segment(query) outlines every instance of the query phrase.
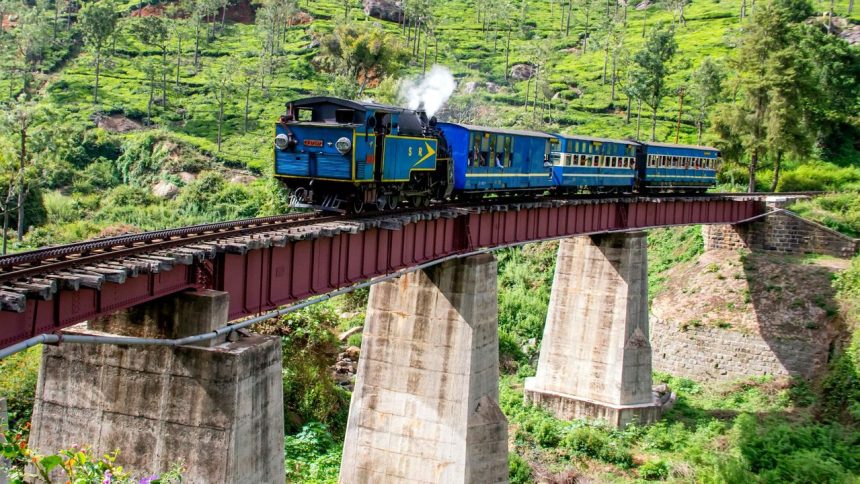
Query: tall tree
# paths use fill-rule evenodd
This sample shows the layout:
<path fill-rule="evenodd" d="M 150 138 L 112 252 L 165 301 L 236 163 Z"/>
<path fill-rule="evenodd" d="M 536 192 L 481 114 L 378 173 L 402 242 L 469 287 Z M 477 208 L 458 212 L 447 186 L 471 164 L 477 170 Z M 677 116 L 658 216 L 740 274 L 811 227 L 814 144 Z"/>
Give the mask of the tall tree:
<path fill-rule="evenodd" d="M 140 19 L 134 26 L 134 30 L 137 34 L 140 40 L 145 44 L 156 47 L 161 51 L 161 64 L 160 68 L 162 76 L 162 107 L 167 107 L 167 55 L 169 44 L 170 33 L 167 22 L 164 18 L 156 16 L 148 16 Z"/>
<path fill-rule="evenodd" d="M 225 105 L 235 88 L 234 79 L 236 67 L 236 63 L 234 59 L 230 59 L 226 64 L 210 69 L 207 77 L 208 81 L 207 86 L 209 92 L 213 97 L 217 105 L 217 152 L 220 153 L 221 149 Z"/>
<path fill-rule="evenodd" d="M 17 212 L 17 239 L 21 241 L 26 230 L 25 205 L 32 186 L 37 178 L 38 174 L 33 166 L 33 151 L 30 147 L 31 131 L 35 118 L 39 116 L 34 102 L 21 99 L 13 104 L 7 111 L 2 121 L 3 131 L 9 133 L 11 138 L 15 162 L 13 180 L 9 183 L 5 201 L 2 208 L 4 213 L 3 247 L 5 254 L 6 236 L 9 223 L 12 212 Z"/>
<path fill-rule="evenodd" d="M 674 36 L 674 30 L 658 26 L 649 35 L 642 49 L 634 54 L 633 59 L 634 66 L 631 75 L 631 82 L 637 86 L 636 91 L 642 94 L 640 98 L 652 111 L 651 134 L 650 140 L 655 141 L 657 113 L 661 102 L 667 93 L 666 80 L 669 73 L 669 63 L 676 51 L 677 45 Z"/>
<path fill-rule="evenodd" d="M 113 34 L 117 25 L 118 16 L 113 5 L 105 0 L 84 4 L 79 14 L 78 24 L 85 41 L 95 52 L 95 82 L 93 90 L 93 103 L 98 104 L 98 89 L 100 76 L 101 58 L 102 49 L 107 41 Z"/>
<path fill-rule="evenodd" d="M 705 124 L 707 123 L 711 108 L 720 100 L 725 77 L 725 73 L 721 66 L 709 58 L 705 58 L 696 70 L 692 73 L 690 81 L 690 95 L 694 109 L 694 118 L 697 130 L 697 143 L 701 144 L 703 131 Z"/>
<path fill-rule="evenodd" d="M 777 0 L 762 3 L 752 15 L 752 20 L 743 35 L 733 66 L 738 72 L 736 101 L 730 105 L 721 106 L 715 115 L 714 126 L 727 159 L 739 160 L 748 156 L 748 191 L 755 192 L 757 183 L 757 171 L 762 160 L 772 151 L 780 162 L 787 146 L 781 144 L 788 141 L 797 142 L 802 140 L 793 129 L 788 128 L 790 123 L 804 123 L 802 104 L 804 95 L 800 86 L 808 86 L 803 56 L 799 48 L 798 27 L 812 12 L 811 4 L 804 0 Z"/>

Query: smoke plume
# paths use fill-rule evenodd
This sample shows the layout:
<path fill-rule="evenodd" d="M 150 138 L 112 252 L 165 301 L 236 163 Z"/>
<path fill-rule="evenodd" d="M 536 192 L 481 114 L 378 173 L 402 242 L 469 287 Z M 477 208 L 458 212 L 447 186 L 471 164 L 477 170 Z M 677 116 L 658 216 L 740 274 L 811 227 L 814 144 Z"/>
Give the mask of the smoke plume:
<path fill-rule="evenodd" d="M 435 65 L 425 75 L 417 79 L 403 81 L 400 88 L 400 98 L 406 104 L 408 108 L 413 110 L 423 108 L 431 118 L 447 101 L 456 89 L 456 82 L 450 71 L 445 66 Z"/>

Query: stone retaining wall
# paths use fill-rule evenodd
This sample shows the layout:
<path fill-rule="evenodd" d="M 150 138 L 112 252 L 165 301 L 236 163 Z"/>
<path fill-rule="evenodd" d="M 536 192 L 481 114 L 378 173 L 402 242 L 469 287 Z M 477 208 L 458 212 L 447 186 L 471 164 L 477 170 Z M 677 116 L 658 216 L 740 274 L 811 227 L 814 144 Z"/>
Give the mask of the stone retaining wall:
<path fill-rule="evenodd" d="M 703 225 L 703 235 L 705 250 L 744 248 L 794 254 L 820 254 L 843 258 L 850 258 L 856 255 L 860 249 L 860 240 L 849 237 L 817 223 L 805 219 L 787 210 L 777 209 L 751 222 L 737 225 Z"/>
<path fill-rule="evenodd" d="M 651 342 L 653 350 L 653 370 L 699 380 L 730 380 L 752 376 L 763 376 L 768 375 L 778 377 L 797 376 L 809 379 L 826 369 L 829 349 L 829 339 L 823 338 L 813 341 L 806 338 L 765 340 L 759 333 L 744 333 L 734 330 L 711 327 L 681 328 L 679 324 L 668 321 L 662 321 L 651 315 Z"/>

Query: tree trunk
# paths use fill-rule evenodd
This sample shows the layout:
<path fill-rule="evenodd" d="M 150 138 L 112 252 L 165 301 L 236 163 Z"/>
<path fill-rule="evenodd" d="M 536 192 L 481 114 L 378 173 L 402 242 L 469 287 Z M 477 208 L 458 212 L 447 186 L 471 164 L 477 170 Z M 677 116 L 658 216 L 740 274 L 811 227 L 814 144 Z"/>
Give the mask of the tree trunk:
<path fill-rule="evenodd" d="M 96 61 L 95 78 L 94 95 L 94 99 L 93 103 L 98 105 L 98 92 L 100 73 L 100 48 L 96 48 Z"/>
<path fill-rule="evenodd" d="M 182 45 L 181 47 L 182 37 L 178 36 L 177 60 L 176 65 L 176 78 L 175 83 L 177 90 L 179 87 L 180 74 L 181 66 L 181 61 Z"/>
<path fill-rule="evenodd" d="M 626 124 L 630 124 L 631 114 L 632 103 L 632 99 L 628 94 L 627 99 L 626 114 L 626 118 L 625 120 Z"/>
<path fill-rule="evenodd" d="M 438 38 L 435 32 L 434 33 L 434 64 L 438 64 Z"/>
<path fill-rule="evenodd" d="M 166 80 L 167 74 L 167 47 L 165 43 L 162 54 L 162 107 L 164 110 L 167 106 L 167 84 Z"/>
<path fill-rule="evenodd" d="M 511 34 L 512 28 L 509 24 L 507 35 L 506 47 L 505 56 L 505 81 L 507 82 L 509 79 L 509 72 L 510 64 L 509 66 L 510 54 L 510 48 Z"/>
<path fill-rule="evenodd" d="M 610 103 L 614 104 L 616 94 L 617 72 L 617 49 L 613 51 L 612 61 L 611 78 L 611 88 Z"/>
<path fill-rule="evenodd" d="M 195 33 L 195 43 L 194 58 L 194 62 L 195 70 L 199 70 L 199 35 L 200 29 L 201 19 L 199 16 L 197 19 Z"/>
<path fill-rule="evenodd" d="M 147 106 L 147 120 L 148 124 L 152 125 L 152 116 L 151 114 L 155 96 L 155 73 L 153 69 L 150 80 L 150 94 Z"/>
<path fill-rule="evenodd" d="M 640 139 L 641 116 L 642 104 L 641 98 L 638 102 L 637 122 L 636 129 L 636 140 Z"/>
<path fill-rule="evenodd" d="M 572 0 L 569 0 L 568 4 L 567 15 L 565 31 L 565 36 L 569 36 L 570 30 L 572 11 Z"/>
<path fill-rule="evenodd" d="M 583 53 L 587 52 L 587 48 L 589 36 L 590 9 L 591 4 L 591 0 L 586 0 L 585 7 L 585 16 L 586 14 L 584 30 L 583 49 Z"/>
<path fill-rule="evenodd" d="M 828 32 L 829 34 L 833 34 L 833 25 L 834 5 L 834 1 L 836 0 L 831 0 L 830 3 L 829 15 L 828 20 Z"/>
<path fill-rule="evenodd" d="M 224 100 L 224 95 L 223 88 L 221 88 L 221 92 L 219 94 L 219 103 L 217 139 L 217 151 L 219 154 L 221 149 L 222 135 L 223 114 Z"/>
<path fill-rule="evenodd" d="M 528 102 L 530 97 L 530 92 L 531 76 L 527 81 L 527 91 L 525 97 L 524 109 L 527 113 Z"/>
<path fill-rule="evenodd" d="M 27 155 L 27 149 L 26 145 L 27 135 L 27 121 L 23 119 L 21 129 L 21 148 L 19 164 L 21 183 L 18 192 L 18 204 L 17 211 L 18 215 L 17 226 L 17 239 L 19 242 L 23 240 L 24 226 L 24 202 L 26 194 L 25 193 L 24 172 Z"/>
<path fill-rule="evenodd" d="M 783 154 L 782 150 L 778 150 L 776 160 L 775 162 L 773 179 L 771 185 L 770 191 L 773 193 L 776 192 L 778 185 L 781 169 L 781 165 Z"/>
<path fill-rule="evenodd" d="M 703 123 L 701 118 L 697 119 L 696 123 L 697 131 L 697 144 L 701 145 L 702 139 Z"/>
<path fill-rule="evenodd" d="M 53 26 L 52 41 L 56 41 L 58 31 L 59 13 L 59 0 L 54 0 L 55 5 L 54 12 L 54 19 Z M 3 19 L 2 11 L 0 11 L 0 23 L 2 23 Z"/>
<path fill-rule="evenodd" d="M 748 192 L 752 193 L 756 192 L 756 174 L 758 162 L 758 149 L 755 149 L 752 154 L 750 163 L 749 168 L 749 177 Z"/>
<path fill-rule="evenodd" d="M 602 77 L 601 84 L 604 85 L 606 84 L 607 72 L 608 68 L 609 46 L 608 38 L 605 46 L 604 51 Z"/>
<path fill-rule="evenodd" d="M 249 101 L 251 86 L 251 82 L 248 82 L 246 86 L 245 106 L 244 113 L 244 132 L 247 133 L 248 129 L 249 105 Z"/>
<path fill-rule="evenodd" d="M 224 31 L 226 14 L 226 10 L 229 3 L 230 2 L 225 2 L 222 7 L 222 13 L 220 25 L 220 31 L 222 32 Z"/>
<path fill-rule="evenodd" d="M 742 0 L 742 2 L 740 12 L 740 19 L 742 20 L 746 17 L 747 0 Z"/>
<path fill-rule="evenodd" d="M 423 53 L 422 74 L 423 75 L 427 74 L 426 73 L 427 61 L 427 55 L 428 45 L 429 43 L 426 38 L 426 33 L 425 35 L 425 39 Z"/>
<path fill-rule="evenodd" d="M 849 0 L 848 11 L 848 15 L 849 15 L 853 13 L 854 4 L 854 0 Z"/>
<path fill-rule="evenodd" d="M 416 28 L 417 31 L 416 36 L 416 40 L 415 45 L 413 51 L 413 57 L 416 57 L 420 51 L 421 47 L 421 40 L 423 28 L 423 23 L 419 22 Z"/>
<path fill-rule="evenodd" d="M 657 109 L 656 104 L 652 109 L 651 135 L 650 140 L 655 142 L 656 138 L 655 134 L 656 132 L 656 123 Z"/>
<path fill-rule="evenodd" d="M 8 206 L 10 201 L 7 196 L 7 201 L 6 208 L 4 211 L 3 221 L 2 248 L 2 254 L 7 255 L 8 230 L 9 222 L 9 210 Z M 10 189 L 11 192 L 11 186 Z"/>
<path fill-rule="evenodd" d="M 643 10 L 643 16 L 642 31 L 641 36 L 644 38 L 646 34 L 646 29 L 647 13 L 648 7 L 646 6 Z"/>

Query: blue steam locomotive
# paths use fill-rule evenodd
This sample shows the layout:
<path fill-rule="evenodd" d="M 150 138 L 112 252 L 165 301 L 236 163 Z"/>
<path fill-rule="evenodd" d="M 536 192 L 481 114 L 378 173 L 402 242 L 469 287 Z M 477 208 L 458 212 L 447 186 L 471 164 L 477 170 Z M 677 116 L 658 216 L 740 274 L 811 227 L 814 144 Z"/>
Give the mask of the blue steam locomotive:
<path fill-rule="evenodd" d="M 393 209 L 403 204 L 422 208 L 434 201 L 485 197 L 490 194 L 505 195 L 520 193 L 652 193 L 667 192 L 700 193 L 715 185 L 720 152 L 715 148 L 640 142 L 446 123 L 427 117 L 423 111 L 329 97 L 312 97 L 291 102 L 276 125 L 274 159 L 276 176 L 291 189 L 293 205 L 359 212 L 370 206 L 380 210 Z"/>

